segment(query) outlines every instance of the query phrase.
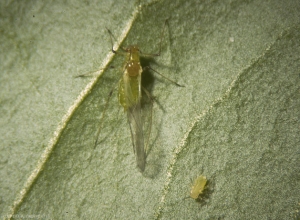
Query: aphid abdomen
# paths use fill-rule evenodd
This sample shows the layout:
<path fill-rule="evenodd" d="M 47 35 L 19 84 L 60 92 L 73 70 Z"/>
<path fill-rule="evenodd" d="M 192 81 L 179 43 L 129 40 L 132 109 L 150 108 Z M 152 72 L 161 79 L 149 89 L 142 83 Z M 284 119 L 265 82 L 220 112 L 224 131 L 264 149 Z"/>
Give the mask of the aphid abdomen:
<path fill-rule="evenodd" d="M 119 98 L 119 102 L 123 107 L 126 112 L 129 106 L 137 105 L 136 104 L 140 101 L 139 92 L 139 86 L 133 81 L 137 81 L 136 77 L 132 78 L 132 77 L 128 80 L 125 81 L 131 85 L 128 85 L 128 86 L 124 84 L 124 79 L 122 78 L 119 83 L 119 92 L 118 96 Z M 126 88 L 126 92 L 125 89 L 125 87 Z M 126 87 L 131 87 L 129 88 Z"/>
<path fill-rule="evenodd" d="M 142 67 L 138 66 L 127 65 L 123 76 L 120 81 L 119 90 L 119 99 L 120 103 L 124 108 L 127 113 L 128 121 L 130 128 L 134 153 L 136 154 L 136 159 L 137 165 L 142 172 L 145 168 L 145 153 L 144 146 L 143 125 L 141 115 L 141 79 Z M 134 75 L 132 71 L 136 71 L 138 72 Z M 134 69 L 130 69 L 131 66 Z"/>

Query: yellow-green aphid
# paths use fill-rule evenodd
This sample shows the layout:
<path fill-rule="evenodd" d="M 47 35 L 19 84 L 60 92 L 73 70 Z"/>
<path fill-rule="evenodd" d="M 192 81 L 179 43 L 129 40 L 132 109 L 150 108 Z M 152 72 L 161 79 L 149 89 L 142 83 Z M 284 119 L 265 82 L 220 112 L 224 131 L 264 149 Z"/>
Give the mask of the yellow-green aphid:
<path fill-rule="evenodd" d="M 203 193 L 203 191 L 205 188 L 207 181 L 206 177 L 201 175 L 202 176 L 200 176 L 195 179 L 190 192 L 190 196 L 191 198 L 196 199 L 200 196 L 199 195 Z"/>
<path fill-rule="evenodd" d="M 146 153 L 144 145 L 143 125 L 141 113 L 141 106 L 142 90 L 141 79 L 143 68 L 140 63 L 140 56 L 160 56 L 161 50 L 161 43 L 163 38 L 164 32 L 167 22 L 166 20 L 161 36 L 159 53 L 153 54 L 148 54 L 142 53 L 136 45 L 130 46 L 125 48 L 121 46 L 122 52 L 117 51 L 112 48 L 112 52 L 118 54 L 125 54 L 126 56 L 125 64 L 122 71 L 123 74 L 119 82 L 119 101 L 122 106 L 127 114 L 128 122 L 130 126 L 131 138 L 132 136 L 133 149 L 136 156 L 137 165 L 142 172 L 144 171 L 145 167 L 146 157 Z M 113 90 L 112 90 L 107 100 L 106 105 L 102 114 L 101 121 L 96 137 L 95 146 L 97 145 L 99 135 L 101 131 L 101 126 L 110 98 L 112 94 Z M 166 77 L 161 74 L 153 69 L 149 66 L 147 66 L 143 69 L 149 69 L 178 86 L 182 87 L 182 86 Z M 110 35 L 111 42 L 113 46 L 113 38 L 115 39 L 113 35 L 109 29 L 107 29 Z M 150 96 L 146 89 L 142 88 L 149 98 Z M 149 131 L 148 140 L 150 136 L 150 132 Z M 151 131 L 151 122 L 150 124 L 150 131 Z"/>
<path fill-rule="evenodd" d="M 141 80 L 141 75 L 143 71 L 140 62 L 140 52 L 137 46 L 130 46 L 124 49 L 127 53 L 127 57 L 124 68 L 124 73 L 122 77 L 119 82 L 119 103 L 123 106 L 125 111 L 127 111 L 128 122 L 130 126 L 131 136 L 132 136 L 133 148 L 136 155 L 137 166 L 139 167 L 142 172 L 145 168 L 145 155 L 144 144 L 143 127 L 141 115 L 141 99 L 142 95 Z"/>

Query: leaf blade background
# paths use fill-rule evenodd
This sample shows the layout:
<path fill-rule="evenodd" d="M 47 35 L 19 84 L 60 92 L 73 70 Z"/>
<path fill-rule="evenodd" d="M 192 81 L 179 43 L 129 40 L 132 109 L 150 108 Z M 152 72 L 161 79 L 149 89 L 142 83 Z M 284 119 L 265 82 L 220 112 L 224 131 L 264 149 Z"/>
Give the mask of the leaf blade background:
<path fill-rule="evenodd" d="M 218 184 L 225 185 L 226 176 L 219 165 L 214 171 L 216 162 L 206 162 L 210 166 L 205 166 L 201 157 L 204 148 L 198 148 L 195 142 L 190 141 L 207 127 L 197 130 L 199 115 L 206 113 L 213 105 L 212 116 L 228 102 L 216 105 L 228 90 L 237 87 L 232 87 L 233 82 L 238 81 L 241 89 L 246 84 L 239 81 L 245 70 L 256 71 L 255 61 L 265 57 L 266 49 L 279 48 L 283 50 L 285 46 L 280 46 L 280 42 L 289 42 L 289 35 L 297 50 L 299 46 L 295 40 L 298 35 L 299 17 L 297 10 L 299 6 L 291 1 L 286 3 L 268 1 L 263 3 L 256 1 L 219 1 L 199 2 L 162 1 L 146 6 L 134 24 L 128 38 L 128 44 L 139 43 L 144 52 L 152 51 L 160 32 L 164 19 L 171 15 L 169 28 L 164 52 L 154 67 L 159 71 L 185 85 L 185 89 L 179 89 L 158 79 L 154 81 L 152 94 L 157 97 L 159 104 L 154 106 L 154 143 L 149 154 L 146 173 L 142 176 L 135 168 L 135 162 L 131 147 L 131 140 L 122 110 L 118 109 L 116 98 L 112 99 L 106 123 L 110 125 L 104 133 L 104 143 L 102 148 L 98 147 L 94 150 L 90 147 L 97 124 L 95 123 L 101 114 L 101 106 L 111 87 L 106 84 L 112 84 L 118 77 L 113 75 L 112 71 L 108 71 L 107 77 L 103 77 L 91 91 L 91 95 L 87 97 L 74 113 L 52 154 L 31 190 L 23 202 L 18 213 L 37 213 L 59 218 L 81 218 L 85 216 L 101 218 L 146 218 L 150 218 L 156 214 L 160 217 L 167 218 L 173 214 L 169 212 L 170 204 L 177 203 L 178 190 L 172 190 L 177 181 L 177 177 L 181 180 L 177 186 L 188 191 L 188 179 L 206 170 L 211 170 L 206 175 L 215 182 L 215 190 L 209 198 L 213 204 L 218 204 L 214 197 L 222 187 Z M 183 212 L 181 217 L 194 216 L 205 218 L 210 206 L 223 211 L 215 211 L 213 218 L 221 217 L 226 218 L 243 216 L 242 210 L 254 201 L 245 202 L 244 206 L 230 209 L 213 205 L 202 206 L 188 200 L 180 202 L 182 208 L 187 207 L 195 212 Z M 228 117 L 228 124 L 235 122 L 236 118 L 230 118 L 225 111 L 223 120 L 216 117 L 212 120 L 205 117 L 204 124 L 217 124 Z M 176 149 L 180 149 L 191 149 L 191 153 L 185 157 L 178 153 L 173 168 L 172 163 Z M 291 199 L 284 215 L 296 209 L 297 201 Z M 297 92 L 297 78 L 295 72 L 287 71 L 293 75 L 291 87 Z M 185 166 L 184 158 L 194 157 L 194 166 Z M 232 159 L 230 150 L 223 158 L 229 164 Z M 215 152 L 220 150 L 211 141 L 209 146 L 213 148 Z M 295 191 L 291 184 L 285 189 L 290 193 Z M 266 56 L 264 69 L 271 69 Z M 239 102 L 232 98 L 230 109 Z M 245 173 L 236 179 L 245 182 Z M 294 185 L 299 184 L 299 179 L 294 174 Z M 293 64 L 294 60 L 286 59 L 287 66 Z M 217 136 L 217 140 L 227 139 L 223 132 L 224 137 Z M 164 195 L 167 203 L 159 203 Z M 286 49 L 286 54 L 294 54 L 290 49 Z M 273 59 L 281 57 L 274 52 Z M 269 216 L 272 210 L 268 210 L 264 215 Z M 218 170 L 223 178 L 217 177 Z M 286 187 L 287 181 L 279 186 Z M 290 118 L 296 112 L 290 111 Z M 227 196 L 234 191 L 227 190 Z M 181 176 L 188 171 L 188 176 Z M 180 145 L 183 140 L 186 145 Z M 178 174 L 180 167 L 182 175 Z M 294 148 L 290 155 L 298 148 Z M 251 183 L 260 181 L 255 179 Z M 184 133 L 188 133 L 186 139 Z M 106 42 L 105 47 L 110 45 Z"/>

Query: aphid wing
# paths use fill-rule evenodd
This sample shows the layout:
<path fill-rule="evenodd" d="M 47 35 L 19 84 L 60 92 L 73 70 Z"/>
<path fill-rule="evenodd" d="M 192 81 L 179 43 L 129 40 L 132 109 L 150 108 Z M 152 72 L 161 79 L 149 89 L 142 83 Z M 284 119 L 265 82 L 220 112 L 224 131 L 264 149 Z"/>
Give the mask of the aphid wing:
<path fill-rule="evenodd" d="M 138 104 L 132 107 L 128 108 L 128 110 L 127 114 L 132 138 L 132 140 L 134 151 L 136 155 L 137 166 L 142 170 L 140 171 L 144 171 L 145 167 L 145 157 L 144 144 L 143 129 L 142 125 L 141 114 L 140 103 L 138 103 Z"/>
<path fill-rule="evenodd" d="M 132 138 L 133 148 L 136 155 L 137 166 L 139 167 L 142 172 L 145 168 L 145 153 L 144 146 L 143 125 L 141 115 L 141 74 L 135 77 L 128 77 L 126 73 L 125 73 L 123 78 L 124 82 L 124 89 L 125 99 L 127 107 L 127 113 L 128 121 L 130 128 Z"/>

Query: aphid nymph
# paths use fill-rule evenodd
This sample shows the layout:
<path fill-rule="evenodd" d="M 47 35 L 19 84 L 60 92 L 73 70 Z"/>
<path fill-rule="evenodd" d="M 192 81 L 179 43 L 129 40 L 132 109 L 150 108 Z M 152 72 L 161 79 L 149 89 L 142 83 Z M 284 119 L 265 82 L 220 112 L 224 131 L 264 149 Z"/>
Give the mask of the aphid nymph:
<path fill-rule="evenodd" d="M 202 175 L 201 175 L 195 179 L 190 192 L 190 197 L 194 199 L 197 199 L 198 198 L 200 194 L 202 194 L 205 188 L 207 181 L 206 177 Z"/>

